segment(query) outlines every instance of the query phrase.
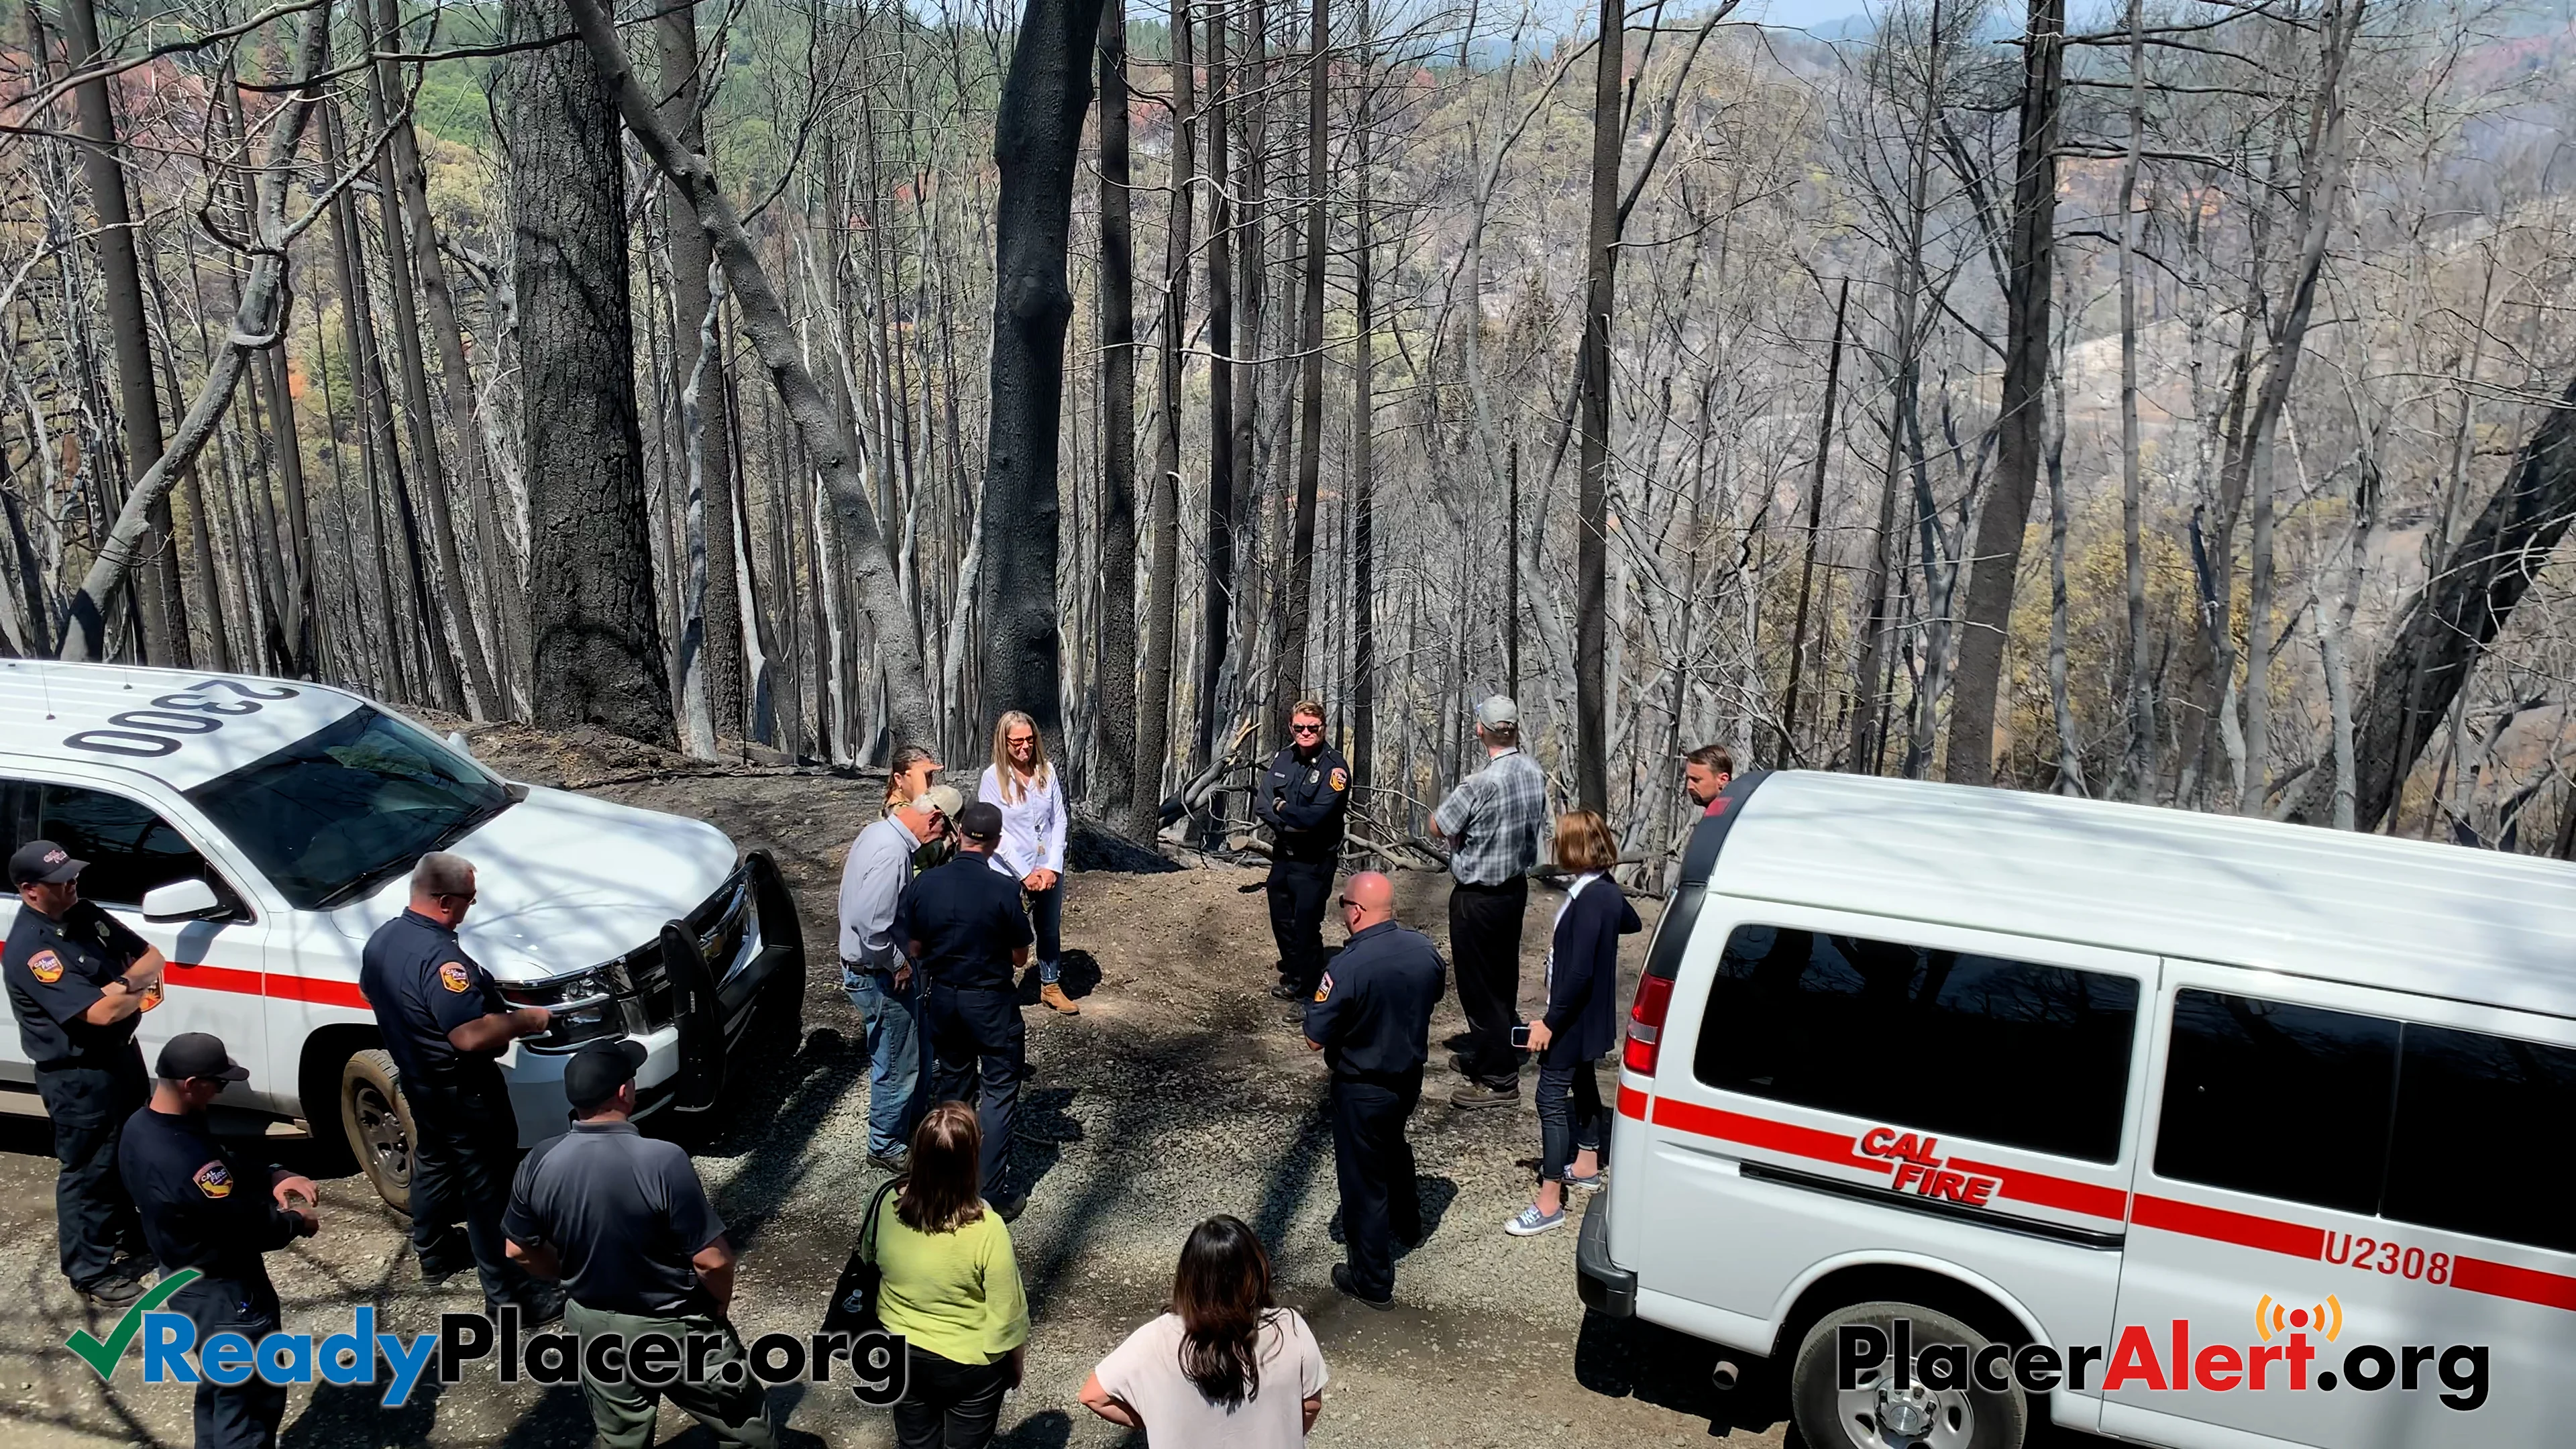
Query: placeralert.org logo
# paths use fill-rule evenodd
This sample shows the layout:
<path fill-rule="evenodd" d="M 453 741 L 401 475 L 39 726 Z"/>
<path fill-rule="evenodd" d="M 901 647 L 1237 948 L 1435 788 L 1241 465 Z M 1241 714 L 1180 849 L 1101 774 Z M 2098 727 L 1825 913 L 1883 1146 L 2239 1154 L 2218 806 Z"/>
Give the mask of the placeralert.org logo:
<path fill-rule="evenodd" d="M 2311 1329 L 2332 1346 L 2344 1331 L 2343 1305 L 2331 1296 L 2325 1303 L 2291 1308 L 2265 1295 L 2256 1306 L 2257 1343 L 2193 1343 L 2189 1320 L 2171 1319 L 2161 1337 L 2142 1325 L 2123 1325 L 2113 1345 L 1990 1344 L 1975 1350 L 1953 1342 L 1915 1346 L 1911 1319 L 1897 1318 L 1885 1329 L 1864 1322 L 1837 1329 L 1835 1360 L 1838 1387 L 1857 1390 L 1888 1374 L 1901 1393 L 1917 1382 L 1934 1391 L 1975 1388 L 1998 1393 L 2017 1386 L 2028 1395 L 2043 1395 L 2062 1384 L 2074 1390 L 2109 1393 L 2121 1390 L 2236 1392 L 2424 1391 L 2438 1389 L 2438 1401 L 2455 1412 L 2476 1410 L 2488 1399 L 2490 1352 L 2488 1345 L 2351 1345 L 2324 1366 Z"/>

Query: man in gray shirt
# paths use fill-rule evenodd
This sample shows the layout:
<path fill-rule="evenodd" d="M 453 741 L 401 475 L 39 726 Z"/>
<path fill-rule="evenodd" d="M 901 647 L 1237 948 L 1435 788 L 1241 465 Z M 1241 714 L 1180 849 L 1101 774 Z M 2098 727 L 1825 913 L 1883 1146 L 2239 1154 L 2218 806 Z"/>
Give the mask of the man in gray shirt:
<path fill-rule="evenodd" d="M 1521 939 L 1529 876 L 1549 835 L 1545 773 L 1520 747 L 1517 708 L 1511 699 L 1498 695 L 1484 700 L 1476 710 L 1476 734 L 1488 754 L 1488 765 L 1460 782 L 1434 813 L 1432 833 L 1451 846 L 1450 949 L 1460 1000 L 1469 1020 L 1469 1041 L 1451 1063 L 1468 1080 L 1451 1098 L 1452 1106 L 1469 1109 L 1516 1104 L 1520 1055 L 1509 1044 L 1516 1023 Z"/>
<path fill-rule="evenodd" d="M 919 792 L 859 835 L 848 852 L 839 895 L 839 946 L 845 991 L 862 1018 L 870 1062 L 869 1158 L 879 1166 L 898 1173 L 919 1098 L 922 1075 L 919 1036 L 920 995 L 911 966 L 891 932 L 897 904 L 911 878 L 915 852 L 923 843 L 940 838 L 963 802 L 955 788 L 933 785 Z"/>
<path fill-rule="evenodd" d="M 583 1354 L 583 1390 L 601 1443 L 612 1449 L 650 1449 L 659 1400 L 666 1397 L 702 1423 L 718 1443 L 748 1449 L 775 1449 L 765 1394 L 727 1317 L 737 1258 L 683 1148 L 641 1136 L 630 1120 L 636 1104 L 633 1076 L 647 1054 L 641 1043 L 624 1039 L 587 1045 L 568 1061 L 563 1080 L 575 1117 L 569 1132 L 537 1146 L 520 1165 L 502 1224 L 508 1257 L 539 1278 L 560 1279 L 567 1294 L 564 1329 L 585 1341 L 616 1334 L 630 1350 L 628 1369 L 611 1378 L 594 1376 L 594 1354 Z M 631 1354 L 646 1334 L 715 1345 L 685 1351 L 664 1383 Z"/>

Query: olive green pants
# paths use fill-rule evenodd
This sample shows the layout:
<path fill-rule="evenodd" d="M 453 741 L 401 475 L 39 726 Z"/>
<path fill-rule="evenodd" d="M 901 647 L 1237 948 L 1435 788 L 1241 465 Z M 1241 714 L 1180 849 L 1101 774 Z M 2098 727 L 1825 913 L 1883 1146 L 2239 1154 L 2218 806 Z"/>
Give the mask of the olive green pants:
<path fill-rule="evenodd" d="M 658 1403 L 664 1399 L 698 1419 L 718 1443 L 750 1449 L 775 1449 L 777 1439 L 766 1412 L 764 1387 L 751 1373 L 744 1348 L 728 1321 L 705 1315 L 658 1317 L 594 1310 L 572 1301 L 566 1305 L 564 1328 L 587 1342 L 595 1335 L 614 1334 L 623 1338 L 630 1355 L 639 1336 L 661 1334 L 683 1344 L 690 1335 L 722 1337 L 722 1348 L 705 1358 L 705 1382 L 692 1383 L 676 1378 L 666 1385 L 648 1386 L 622 1378 L 613 1382 L 594 1378 L 585 1365 L 582 1387 L 601 1444 L 610 1449 L 649 1449 L 654 1440 Z M 737 1376 L 732 1383 L 724 1379 L 729 1364 Z"/>

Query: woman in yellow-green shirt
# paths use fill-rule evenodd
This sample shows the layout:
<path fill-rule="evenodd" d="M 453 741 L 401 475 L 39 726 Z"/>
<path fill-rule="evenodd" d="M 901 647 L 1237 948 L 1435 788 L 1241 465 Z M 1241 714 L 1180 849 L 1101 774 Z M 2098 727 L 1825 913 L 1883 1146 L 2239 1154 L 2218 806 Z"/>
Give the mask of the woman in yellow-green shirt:
<path fill-rule="evenodd" d="M 892 1410 L 900 1449 L 982 1449 L 994 1436 L 1004 1393 L 1020 1384 L 1030 1320 L 1007 1226 L 979 1197 L 980 1129 L 974 1107 L 951 1101 L 931 1110 L 913 1133 L 907 1167 L 889 1214 L 881 1211 L 868 1253 L 881 1269 L 880 1316 L 887 1331 L 905 1336 L 910 1356 L 906 1395 Z"/>

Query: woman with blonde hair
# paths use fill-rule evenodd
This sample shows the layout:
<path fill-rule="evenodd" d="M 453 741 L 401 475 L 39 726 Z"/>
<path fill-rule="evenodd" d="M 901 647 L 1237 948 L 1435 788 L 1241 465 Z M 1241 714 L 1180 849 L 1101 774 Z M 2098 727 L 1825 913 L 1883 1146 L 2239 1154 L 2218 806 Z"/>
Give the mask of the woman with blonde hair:
<path fill-rule="evenodd" d="M 1030 1319 L 1007 1225 L 980 1196 L 981 1129 L 973 1107 L 950 1101 L 933 1108 L 916 1128 L 891 1210 L 875 1215 L 875 1230 L 861 1251 L 880 1268 L 879 1311 L 884 1328 L 907 1342 L 909 1378 L 904 1398 L 891 1409 L 900 1449 L 982 1449 L 994 1436 L 1004 1395 L 1021 1382 Z"/>
<path fill-rule="evenodd" d="M 1067 811 L 1060 778 L 1049 762 L 1040 732 L 1030 714 L 1015 710 L 1002 713 L 993 735 L 992 764 L 982 773 L 977 799 L 995 805 L 1003 816 L 1003 834 L 994 853 L 996 864 L 1020 881 L 1033 933 L 1041 985 L 1040 1000 L 1059 1013 L 1074 1014 L 1080 1009 L 1061 989 L 1062 875 L 1066 849 Z"/>
<path fill-rule="evenodd" d="M 1536 1202 L 1505 1225 L 1514 1236 L 1536 1235 L 1565 1225 L 1565 1192 L 1595 1190 L 1603 1184 L 1597 1157 L 1607 1123 L 1597 1081 L 1596 1062 L 1616 1045 L 1619 937 L 1641 930 L 1641 920 L 1607 872 L 1618 861 L 1618 844 L 1603 816 L 1579 808 L 1561 815 L 1555 824 L 1554 849 L 1557 868 L 1574 876 L 1555 920 L 1545 974 L 1548 1005 L 1541 1019 L 1528 1024 L 1528 1047 L 1540 1064 L 1536 1104 L 1543 1133 Z"/>

